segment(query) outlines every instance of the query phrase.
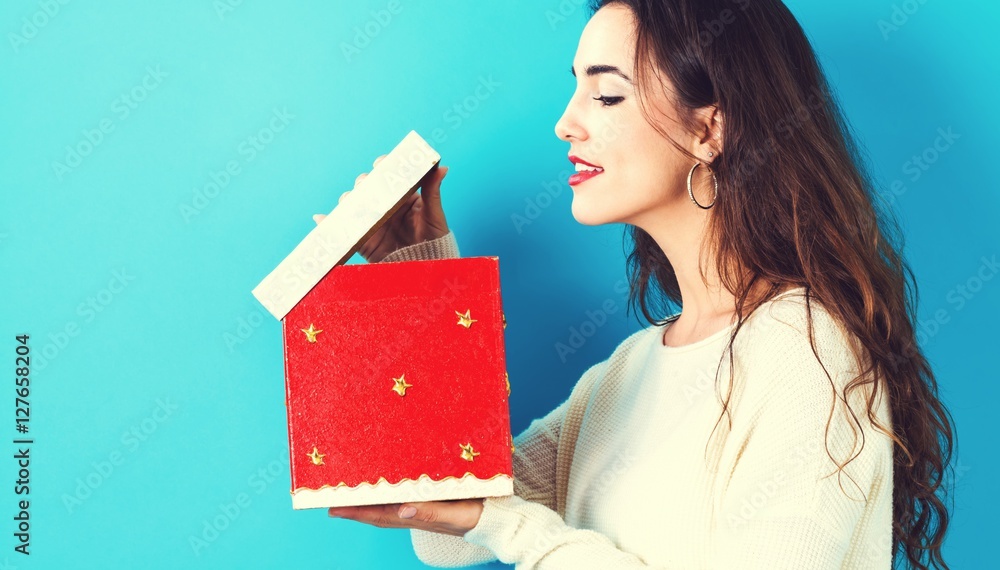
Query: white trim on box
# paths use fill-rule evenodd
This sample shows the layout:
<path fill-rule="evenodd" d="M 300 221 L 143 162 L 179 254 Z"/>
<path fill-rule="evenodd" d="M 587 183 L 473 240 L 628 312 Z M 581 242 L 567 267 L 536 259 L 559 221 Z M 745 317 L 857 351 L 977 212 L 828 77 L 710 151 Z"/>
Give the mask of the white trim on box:
<path fill-rule="evenodd" d="M 478 478 L 467 472 L 461 479 L 451 476 L 439 481 L 433 480 L 425 474 L 420 476 L 417 480 L 405 479 L 395 484 L 391 484 L 383 477 L 374 485 L 364 482 L 355 487 L 341 486 L 325 486 L 318 490 L 303 488 L 291 492 L 293 509 L 383 504 L 477 498 L 492 496 L 508 496 L 513 494 L 513 478 L 504 474 L 485 480 Z"/>

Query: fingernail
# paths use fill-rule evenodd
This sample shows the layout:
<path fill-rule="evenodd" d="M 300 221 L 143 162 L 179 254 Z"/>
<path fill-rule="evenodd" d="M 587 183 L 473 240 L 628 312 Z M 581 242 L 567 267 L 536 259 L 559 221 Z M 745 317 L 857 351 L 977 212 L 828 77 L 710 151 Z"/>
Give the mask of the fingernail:
<path fill-rule="evenodd" d="M 400 518 L 408 519 L 414 516 L 416 512 L 416 508 L 411 506 L 406 506 L 400 513 Z"/>
<path fill-rule="evenodd" d="M 339 512 L 334 509 L 330 509 L 328 512 L 329 516 L 334 518 L 339 517 Z"/>

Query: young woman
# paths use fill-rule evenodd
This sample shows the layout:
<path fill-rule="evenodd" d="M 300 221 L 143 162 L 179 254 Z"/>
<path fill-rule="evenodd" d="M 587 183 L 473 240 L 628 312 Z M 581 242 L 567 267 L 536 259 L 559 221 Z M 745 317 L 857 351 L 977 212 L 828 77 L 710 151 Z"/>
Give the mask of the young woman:
<path fill-rule="evenodd" d="M 571 179 L 573 216 L 584 225 L 625 223 L 634 248 L 627 258 L 631 307 L 637 303 L 651 325 L 625 339 L 609 358 L 589 368 L 566 401 L 514 439 L 515 496 L 332 509 L 330 514 L 384 527 L 409 528 L 418 558 L 432 566 L 451 567 L 498 560 L 525 568 L 803 569 L 808 568 L 948 568 L 940 552 L 948 522 L 943 477 L 953 447 L 952 422 L 937 396 L 934 375 L 915 341 L 913 275 L 885 231 L 899 229 L 883 209 L 803 30 L 780 0 L 609 0 L 598 3 L 581 37 L 572 69 L 578 86 L 556 128 L 579 172 Z M 444 166 L 427 175 L 420 191 L 360 251 L 371 262 L 458 256 L 457 244 L 447 227 L 440 198 Z M 679 314 L 664 318 L 670 305 L 683 307 Z"/>

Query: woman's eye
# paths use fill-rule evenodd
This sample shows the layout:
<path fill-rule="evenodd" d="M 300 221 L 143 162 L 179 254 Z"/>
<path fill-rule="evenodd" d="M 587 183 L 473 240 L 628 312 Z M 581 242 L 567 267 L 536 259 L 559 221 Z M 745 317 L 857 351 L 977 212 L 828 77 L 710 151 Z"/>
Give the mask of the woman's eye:
<path fill-rule="evenodd" d="M 602 102 L 602 106 L 609 107 L 607 106 L 612 106 L 622 101 L 625 98 L 620 96 L 616 97 L 601 96 L 592 98 Z"/>

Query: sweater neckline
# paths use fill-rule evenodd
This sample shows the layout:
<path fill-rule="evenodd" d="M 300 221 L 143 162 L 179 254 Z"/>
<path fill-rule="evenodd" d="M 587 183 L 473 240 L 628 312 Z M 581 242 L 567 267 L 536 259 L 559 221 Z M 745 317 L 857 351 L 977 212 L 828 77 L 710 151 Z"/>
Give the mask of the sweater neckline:
<path fill-rule="evenodd" d="M 666 330 L 680 315 L 680 313 L 669 316 L 663 324 L 651 327 L 656 333 L 655 338 L 656 350 L 665 353 L 679 353 L 698 349 L 713 344 L 720 339 L 728 337 L 735 328 L 738 323 L 733 323 L 703 339 L 694 342 L 679 346 L 669 346 L 663 344 L 663 336 Z M 789 289 L 776 295 L 764 303 L 769 304 L 780 298 L 793 293 L 801 293 L 805 288 L 800 286 Z"/>
<path fill-rule="evenodd" d="M 667 322 L 659 326 L 653 327 L 657 333 L 655 336 L 656 350 L 667 353 L 677 353 L 695 350 L 714 343 L 722 338 L 728 337 L 737 324 L 733 323 L 718 331 L 704 338 L 694 342 L 679 346 L 671 346 L 663 344 L 663 336 L 666 329 L 681 315 L 677 314 L 670 317 Z"/>

